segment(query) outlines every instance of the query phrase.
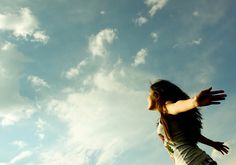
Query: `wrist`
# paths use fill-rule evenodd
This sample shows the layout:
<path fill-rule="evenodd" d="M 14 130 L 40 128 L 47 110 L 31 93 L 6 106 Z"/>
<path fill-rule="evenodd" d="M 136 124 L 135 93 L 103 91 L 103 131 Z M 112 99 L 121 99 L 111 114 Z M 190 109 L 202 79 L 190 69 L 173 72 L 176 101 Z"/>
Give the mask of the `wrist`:
<path fill-rule="evenodd" d="M 193 108 L 197 108 L 199 106 L 197 100 L 197 96 L 195 96 L 192 98 L 192 102 Z"/>

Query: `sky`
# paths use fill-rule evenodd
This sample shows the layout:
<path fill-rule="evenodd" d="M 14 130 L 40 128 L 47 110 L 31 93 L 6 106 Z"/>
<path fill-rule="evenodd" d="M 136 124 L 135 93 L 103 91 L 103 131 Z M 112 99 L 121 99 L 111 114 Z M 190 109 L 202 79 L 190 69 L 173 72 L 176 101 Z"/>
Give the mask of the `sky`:
<path fill-rule="evenodd" d="M 0 165 L 144 165 L 171 165 L 171 160 L 156 133 L 156 122 L 159 117 L 158 112 L 147 111 L 147 99 L 150 83 L 160 79 L 167 79 L 176 84 L 192 97 L 203 88 L 224 89 L 228 97 L 222 104 L 199 109 L 203 116 L 203 127 L 202 134 L 213 140 L 225 142 L 230 148 L 230 154 L 223 156 L 208 146 L 198 145 L 220 164 L 233 165 L 236 160 L 236 128 L 235 124 L 236 90 L 235 62 L 236 58 L 235 4 L 233 0 L 181 0 L 177 1 L 165 0 L 59 0 L 0 0 L 0 136 Z"/>

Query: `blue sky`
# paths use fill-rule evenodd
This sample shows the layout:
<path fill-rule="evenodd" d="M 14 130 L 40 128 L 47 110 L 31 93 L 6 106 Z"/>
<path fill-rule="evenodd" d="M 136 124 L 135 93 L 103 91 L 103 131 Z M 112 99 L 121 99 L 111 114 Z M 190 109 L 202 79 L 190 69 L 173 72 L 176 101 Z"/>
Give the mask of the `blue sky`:
<path fill-rule="evenodd" d="M 159 116 L 157 112 L 148 112 L 146 99 L 149 91 L 149 81 L 153 82 L 158 79 L 167 79 L 177 84 L 191 96 L 203 89 L 211 86 L 215 89 L 224 89 L 228 95 L 228 99 L 218 106 L 213 106 L 201 109 L 204 127 L 202 133 L 211 139 L 226 142 L 231 148 L 229 156 L 222 156 L 207 146 L 199 145 L 210 155 L 221 164 L 233 164 L 236 160 L 235 97 L 235 64 L 236 59 L 235 4 L 233 0 L 201 0 L 197 1 L 187 0 L 176 1 L 166 0 L 122 0 L 118 1 L 106 0 L 14 0 L 1 0 L 0 5 L 0 136 L 0 165 L 98 165 L 167 165 L 172 164 L 167 153 L 156 135 L 156 121 Z"/>

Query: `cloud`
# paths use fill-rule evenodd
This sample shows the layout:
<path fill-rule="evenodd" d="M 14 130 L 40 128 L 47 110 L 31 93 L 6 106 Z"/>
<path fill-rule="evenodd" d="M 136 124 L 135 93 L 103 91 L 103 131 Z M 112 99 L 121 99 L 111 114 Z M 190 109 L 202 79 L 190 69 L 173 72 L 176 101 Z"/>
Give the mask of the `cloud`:
<path fill-rule="evenodd" d="M 46 81 L 36 76 L 30 75 L 27 77 L 27 79 L 36 90 L 40 90 L 43 86 L 44 87 L 50 88 L 50 87 Z"/>
<path fill-rule="evenodd" d="M 75 67 L 70 68 L 65 74 L 65 76 L 67 79 L 71 79 L 79 75 L 81 68 L 82 67 L 86 65 L 88 63 L 86 62 L 88 61 L 84 60 L 82 61 Z"/>
<path fill-rule="evenodd" d="M 79 92 L 71 91 L 63 96 L 63 99 L 53 99 L 49 101 L 47 111 L 54 115 L 66 124 L 66 129 L 64 132 L 63 140 L 58 142 L 50 150 L 49 148 L 40 154 L 40 164 L 46 165 L 51 163 L 57 165 L 66 164 L 70 165 L 83 164 L 91 164 L 102 165 L 115 163 L 121 156 L 125 152 L 134 146 L 142 143 L 143 139 L 135 139 L 132 137 L 137 137 L 144 133 L 148 130 L 144 123 L 140 124 L 139 116 L 142 116 L 142 121 L 147 119 L 145 108 L 145 102 L 143 105 L 143 100 L 146 100 L 144 91 L 133 90 L 133 88 L 128 88 L 121 80 L 124 78 L 120 73 L 121 66 L 117 64 L 110 70 L 104 69 L 100 69 L 90 76 L 91 89 L 85 92 Z M 134 74 L 130 74 L 129 80 L 132 76 L 143 79 L 146 76 L 138 76 Z M 117 63 L 122 63 L 119 59 Z M 138 127 L 140 129 L 134 129 Z M 57 145 L 63 143 L 63 145 Z"/>
<path fill-rule="evenodd" d="M 101 15 L 105 15 L 107 13 L 103 10 L 101 11 L 100 12 Z"/>
<path fill-rule="evenodd" d="M 33 38 L 30 40 L 44 43 L 48 43 L 47 42 L 49 38 L 44 32 L 40 31 L 38 31 L 39 29 L 39 25 L 38 21 L 34 15 L 33 15 L 31 10 L 28 8 L 22 8 L 18 11 L 17 15 L 16 13 L 12 13 L 0 14 L 0 30 L 7 31 L 11 31 L 15 37 L 20 38 L 26 39 L 29 37 Z"/>
<path fill-rule="evenodd" d="M 89 50 L 93 56 L 98 56 L 103 57 L 107 55 L 107 51 L 106 47 L 107 45 L 112 43 L 113 41 L 117 36 L 116 31 L 115 29 L 111 29 L 107 28 L 108 29 L 104 29 L 97 33 L 95 36 L 93 34 L 89 39 L 89 47 L 88 45 Z"/>
<path fill-rule="evenodd" d="M 196 17 L 199 16 L 199 12 L 197 11 L 195 11 L 191 14 Z"/>
<path fill-rule="evenodd" d="M 6 41 L 3 45 L 2 43 L 1 50 L 5 51 L 14 47 L 14 46 L 15 45 L 10 42 Z"/>
<path fill-rule="evenodd" d="M 132 62 L 132 66 L 137 66 L 141 64 L 145 64 L 145 58 L 148 54 L 148 53 L 147 49 L 142 49 L 136 54 L 133 64 Z"/>
<path fill-rule="evenodd" d="M 37 127 L 36 133 L 39 139 L 42 140 L 45 138 L 45 132 L 44 134 L 45 128 L 46 124 L 47 125 L 46 121 L 41 119 L 42 118 L 38 118 L 38 119 L 35 124 L 36 124 L 36 129 Z"/>
<path fill-rule="evenodd" d="M 23 141 L 19 140 L 16 140 L 11 143 L 21 149 L 25 148 L 27 145 L 28 144 Z"/>
<path fill-rule="evenodd" d="M 154 16 L 158 10 L 161 10 L 166 4 L 168 0 L 145 0 L 144 2 L 147 6 L 151 8 L 149 11 L 150 16 Z"/>
<path fill-rule="evenodd" d="M 10 160 L 9 164 L 15 164 L 22 160 L 26 159 L 32 156 L 33 153 L 30 151 L 24 151 L 22 152 L 17 155 L 12 159 Z"/>
<path fill-rule="evenodd" d="M 8 126 L 13 125 L 20 120 L 29 118 L 35 111 L 33 107 L 25 97 L 21 96 L 20 92 L 20 87 L 19 80 L 21 76 L 24 66 L 25 63 L 29 62 L 29 61 L 22 53 L 18 51 L 16 46 L 15 45 L 10 43 L 6 43 L 4 47 L 7 49 L 1 50 L 0 51 L 0 58 L 1 56 L 0 65 L 0 92 L 1 90 L 0 97 L 0 122 L 1 126 Z"/>
<path fill-rule="evenodd" d="M 32 41 L 42 42 L 42 43 L 46 44 L 48 42 L 49 38 L 50 37 L 46 35 L 45 32 L 41 31 L 37 31 L 33 34 L 33 38 Z"/>
<path fill-rule="evenodd" d="M 134 20 L 134 23 L 138 25 L 139 26 L 141 26 L 149 21 L 148 20 L 147 18 L 143 16 L 140 16 Z"/>
<path fill-rule="evenodd" d="M 14 106 L 8 107 L 7 111 L 0 111 L 0 122 L 1 126 L 5 127 L 6 126 L 14 125 L 14 124 L 22 119 L 26 119 L 31 117 L 31 116 L 35 111 L 30 105 L 26 106 L 27 105 L 21 105 L 23 106 L 16 107 Z"/>
<path fill-rule="evenodd" d="M 150 35 L 153 40 L 153 42 L 157 42 L 159 37 L 158 35 L 159 34 L 155 32 L 151 32 Z"/>
<path fill-rule="evenodd" d="M 193 40 L 191 44 L 194 45 L 200 45 L 202 40 L 202 38 L 200 38 L 196 40 Z"/>
<path fill-rule="evenodd" d="M 184 48 L 188 46 L 196 46 L 201 44 L 202 42 L 202 38 L 197 38 L 199 39 L 194 39 L 191 41 L 185 41 L 184 43 L 184 41 L 177 43 L 175 45 L 174 44 L 172 48 Z"/>

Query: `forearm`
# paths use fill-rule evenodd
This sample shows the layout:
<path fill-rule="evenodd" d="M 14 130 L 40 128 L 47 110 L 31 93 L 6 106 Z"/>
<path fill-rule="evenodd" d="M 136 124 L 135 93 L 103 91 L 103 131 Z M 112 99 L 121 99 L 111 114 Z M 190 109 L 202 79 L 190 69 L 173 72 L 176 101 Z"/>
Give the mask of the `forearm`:
<path fill-rule="evenodd" d="M 174 103 L 168 103 L 166 104 L 166 108 L 169 114 L 175 115 L 179 113 L 185 112 L 193 109 L 197 107 L 196 97 L 191 98 L 186 100 L 180 100 Z"/>
<path fill-rule="evenodd" d="M 201 134 L 198 140 L 199 142 L 209 146 L 213 147 L 215 142 L 209 139 L 202 135 Z"/>

